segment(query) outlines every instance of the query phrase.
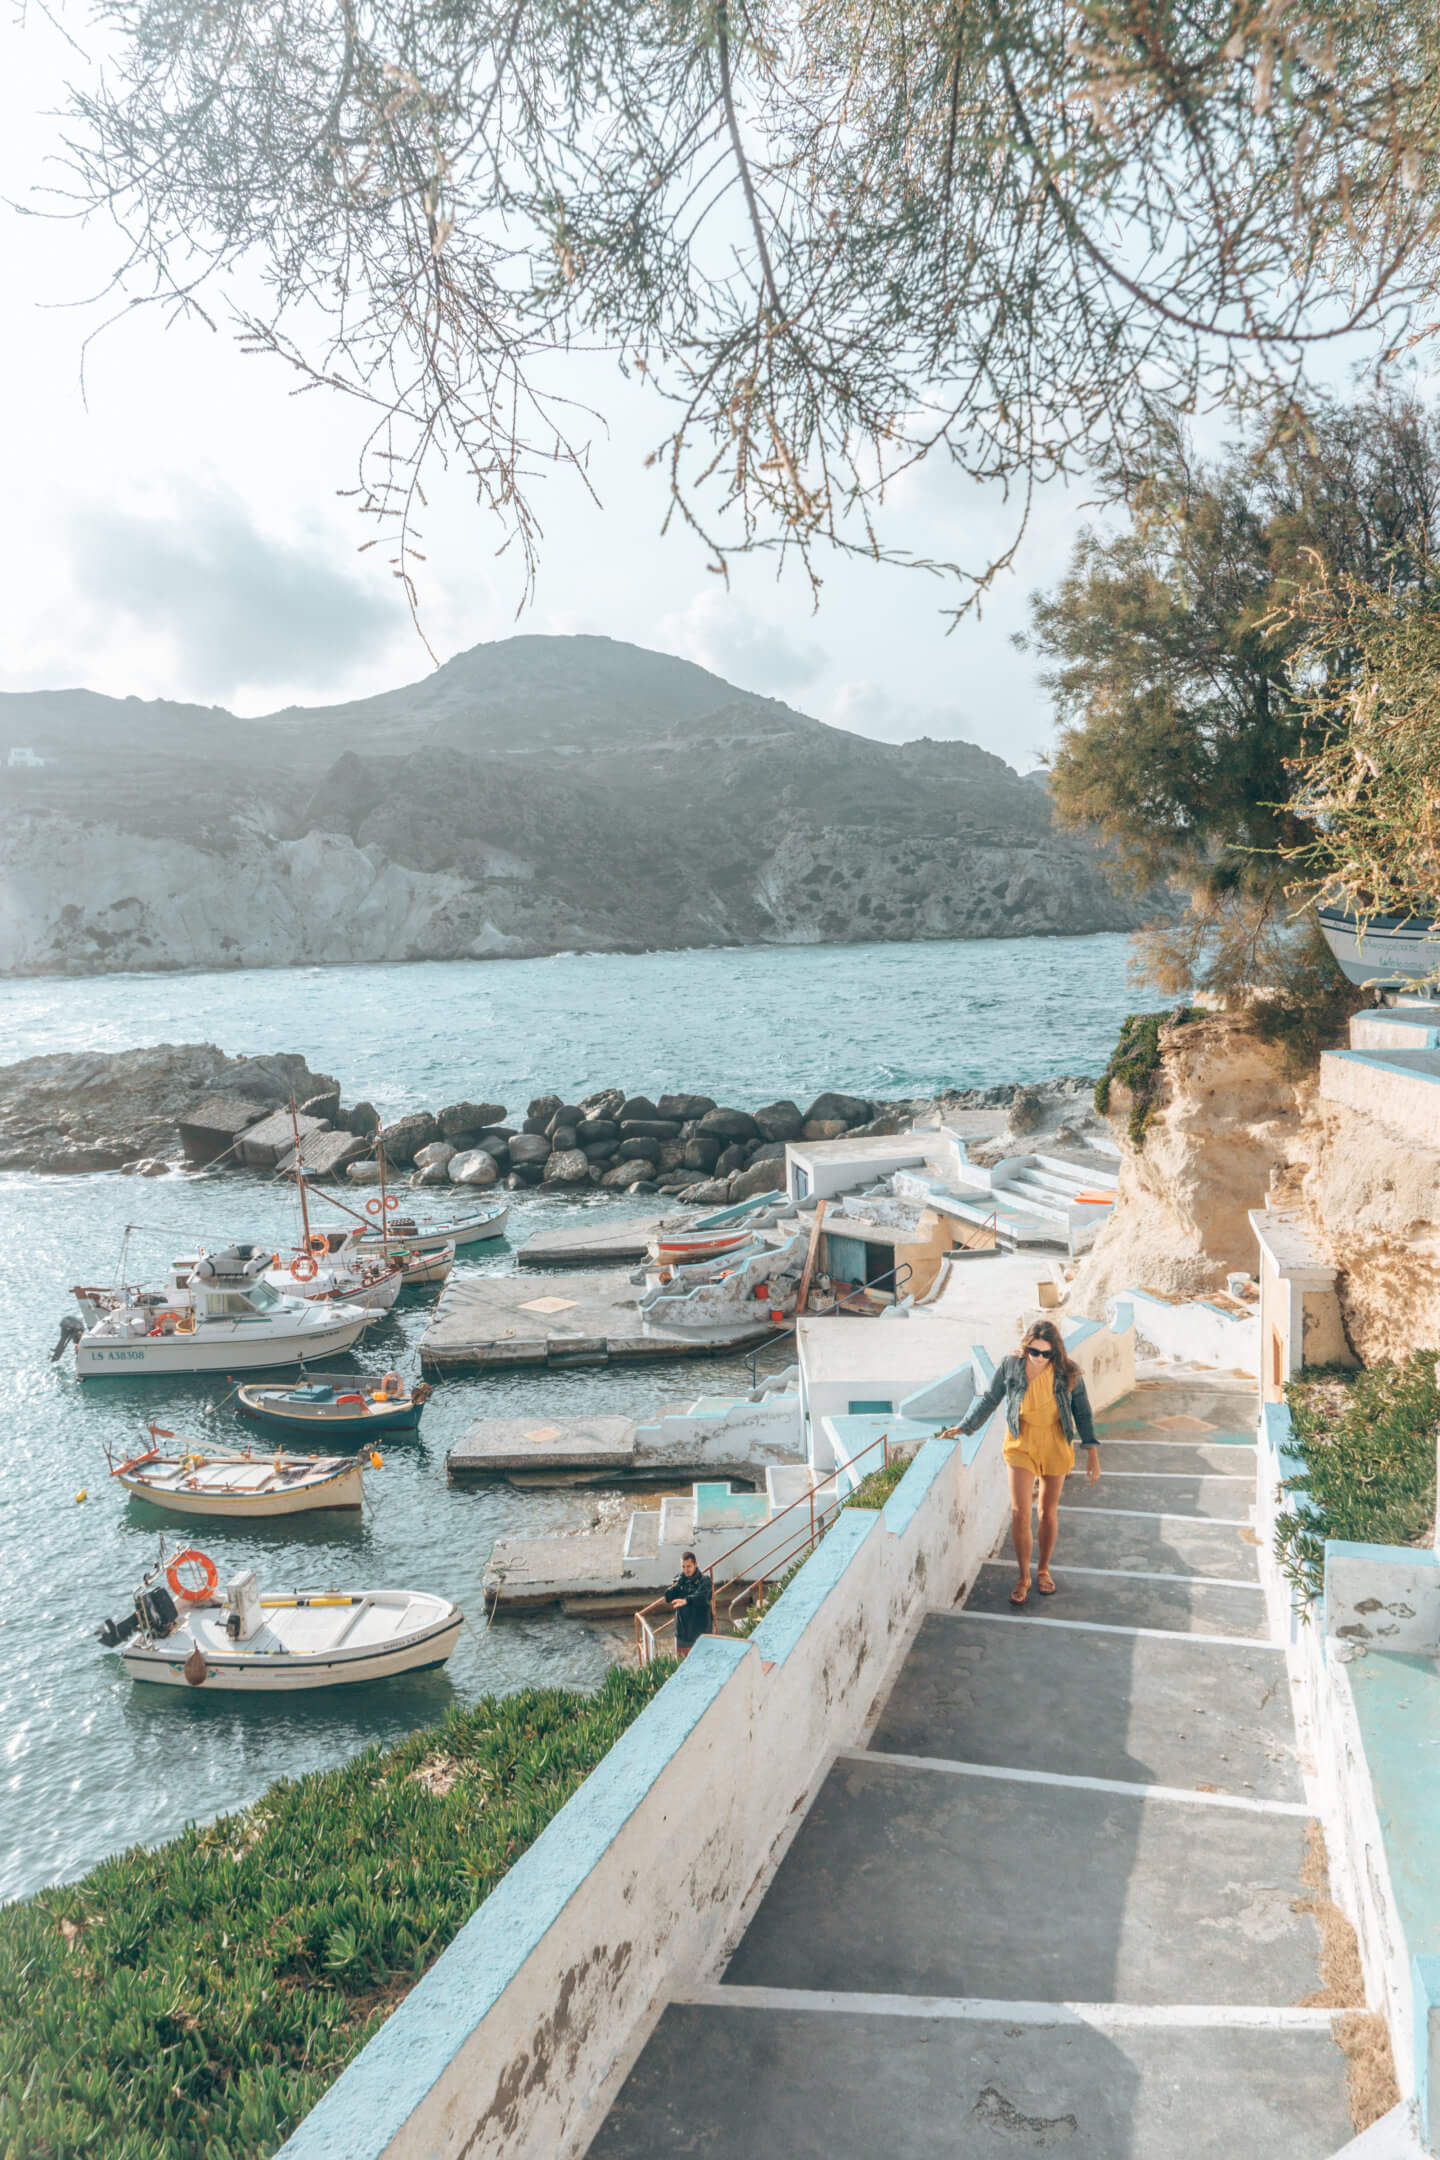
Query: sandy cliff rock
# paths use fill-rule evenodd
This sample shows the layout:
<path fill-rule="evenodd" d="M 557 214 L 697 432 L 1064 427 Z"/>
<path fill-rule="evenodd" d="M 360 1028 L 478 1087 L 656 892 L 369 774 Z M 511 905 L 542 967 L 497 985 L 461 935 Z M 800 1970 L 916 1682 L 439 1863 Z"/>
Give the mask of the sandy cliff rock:
<path fill-rule="evenodd" d="M 1119 1198 L 1112 1217 L 1078 1271 L 1069 1302 L 1079 1312 L 1100 1312 L 1106 1298 L 1134 1285 L 1191 1297 L 1222 1288 L 1227 1272 L 1254 1272 L 1257 1255 L 1247 1211 L 1264 1205 L 1272 1176 L 1289 1159 L 1300 1121 L 1300 1092 L 1284 1072 L 1278 1050 L 1260 1040 L 1246 1016 L 1206 1013 L 1161 1031 L 1162 1073 L 1157 1106 L 1138 1149 L 1127 1134 L 1132 1098 L 1118 1083 L 1113 1089 L 1108 1119 L 1122 1148 Z"/>

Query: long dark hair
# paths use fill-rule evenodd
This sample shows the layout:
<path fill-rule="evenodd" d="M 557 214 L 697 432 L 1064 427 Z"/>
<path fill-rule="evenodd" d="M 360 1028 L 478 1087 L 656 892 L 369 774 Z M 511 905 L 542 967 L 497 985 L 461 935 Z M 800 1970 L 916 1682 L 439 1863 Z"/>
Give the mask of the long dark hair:
<path fill-rule="evenodd" d="M 1058 1380 L 1062 1380 L 1068 1393 L 1080 1376 L 1078 1367 L 1066 1352 L 1058 1327 L 1051 1321 L 1042 1319 L 1024 1330 L 1021 1340 L 1021 1356 L 1023 1361 L 1024 1346 L 1031 1341 L 1043 1340 L 1053 1351 L 1053 1370 Z"/>

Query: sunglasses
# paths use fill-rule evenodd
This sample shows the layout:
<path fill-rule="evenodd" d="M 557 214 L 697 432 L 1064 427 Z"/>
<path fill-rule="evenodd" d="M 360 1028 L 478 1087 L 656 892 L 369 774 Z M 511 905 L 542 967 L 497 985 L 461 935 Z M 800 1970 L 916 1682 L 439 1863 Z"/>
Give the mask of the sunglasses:
<path fill-rule="evenodd" d="M 1051 1349 L 1027 1345 L 1025 1354 L 1031 1358 L 1049 1361 L 1053 1360 L 1053 1353 Z"/>

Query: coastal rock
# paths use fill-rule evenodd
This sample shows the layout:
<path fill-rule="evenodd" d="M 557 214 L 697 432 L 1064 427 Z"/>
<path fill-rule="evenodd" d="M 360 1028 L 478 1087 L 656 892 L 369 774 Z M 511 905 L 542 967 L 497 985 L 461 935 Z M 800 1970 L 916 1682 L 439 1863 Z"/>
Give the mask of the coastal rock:
<path fill-rule="evenodd" d="M 622 1126 L 627 1122 L 636 1120 L 653 1121 L 660 1116 L 659 1107 L 643 1095 L 626 1098 L 615 1115 Z"/>
<path fill-rule="evenodd" d="M 619 1144 L 620 1157 L 630 1160 L 643 1160 L 655 1166 L 661 1163 L 661 1145 L 659 1141 L 641 1136 L 624 1138 Z"/>
<path fill-rule="evenodd" d="M 532 1100 L 527 1107 L 526 1130 L 542 1130 L 564 1106 L 561 1097 L 553 1095 L 542 1095 Z M 538 1125 L 533 1122 L 539 1120 Z"/>
<path fill-rule="evenodd" d="M 448 1164 L 454 1152 L 452 1149 L 446 1157 L 414 1171 L 409 1181 L 412 1188 L 434 1187 L 448 1184 Z"/>
<path fill-rule="evenodd" d="M 500 1174 L 500 1168 L 493 1156 L 483 1149 L 476 1148 L 453 1155 L 448 1166 L 448 1175 L 451 1183 L 469 1186 L 481 1187 L 495 1184 Z"/>
<path fill-rule="evenodd" d="M 619 1124 L 620 1136 L 624 1139 L 644 1137 L 663 1142 L 677 1138 L 680 1132 L 680 1121 L 659 1118 L 649 1119 L 627 1118 L 622 1117 Z"/>
<path fill-rule="evenodd" d="M 380 1183 L 380 1165 L 378 1159 L 370 1158 L 354 1161 L 346 1166 L 346 1175 L 348 1180 L 358 1185 L 371 1185 Z"/>
<path fill-rule="evenodd" d="M 583 1150 L 591 1164 L 607 1162 L 615 1158 L 619 1150 L 618 1139 L 586 1142 Z"/>
<path fill-rule="evenodd" d="M 745 1146 L 737 1142 L 733 1142 L 723 1150 L 716 1161 L 715 1172 L 717 1178 L 725 1178 L 745 1167 L 747 1159 Z"/>
<path fill-rule="evenodd" d="M 722 1151 L 724 1144 L 718 1139 L 707 1135 L 697 1134 L 685 1142 L 685 1162 L 692 1168 L 708 1173 L 713 1171 Z"/>
<path fill-rule="evenodd" d="M 580 1106 L 588 1118 L 616 1119 L 626 1099 L 625 1090 L 617 1088 L 602 1088 L 585 1097 Z"/>
<path fill-rule="evenodd" d="M 824 1142 L 844 1137 L 848 1129 L 845 1121 L 839 1118 L 823 1119 L 807 1119 L 802 1130 L 801 1139 L 811 1142 Z"/>
<path fill-rule="evenodd" d="M 770 1191 L 783 1192 L 785 1185 L 784 1166 L 773 1159 L 763 1159 L 735 1175 L 729 1180 L 728 1191 L 734 1200 L 748 1199 Z"/>
<path fill-rule="evenodd" d="M 457 1151 L 452 1142 L 437 1139 L 415 1150 L 413 1159 L 415 1168 L 419 1170 L 447 1166 Z"/>
<path fill-rule="evenodd" d="M 522 1132 L 513 1137 L 509 1143 L 509 1154 L 512 1167 L 518 1169 L 531 1165 L 538 1167 L 543 1165 L 552 1151 L 548 1141 L 543 1135 Z"/>
<path fill-rule="evenodd" d="M 408 1167 L 414 1162 L 419 1151 L 439 1138 L 439 1127 L 434 1115 L 426 1110 L 409 1114 L 381 1129 L 380 1137 L 387 1163 L 399 1168 Z"/>
<path fill-rule="evenodd" d="M 621 1136 L 618 1121 L 603 1117 L 587 1116 L 576 1128 L 576 1144 L 587 1147 L 593 1143 L 617 1141 Z"/>
<path fill-rule="evenodd" d="M 555 1121 L 549 1134 L 552 1152 L 566 1152 L 574 1150 L 578 1144 L 576 1128 L 567 1122 Z"/>
<path fill-rule="evenodd" d="M 338 1111 L 332 1122 L 359 1137 L 370 1139 L 379 1131 L 381 1122 L 373 1104 L 363 1100 L 350 1109 Z"/>
<path fill-rule="evenodd" d="M 715 1207 L 724 1205 L 730 1197 L 728 1182 L 724 1180 L 701 1180 L 683 1189 L 682 1196 L 687 1203 L 702 1207 Z"/>
<path fill-rule="evenodd" d="M 504 1105 L 463 1101 L 443 1107 L 436 1116 L 440 1135 L 451 1142 L 465 1135 L 480 1135 L 488 1128 L 496 1127 L 502 1123 L 506 1114 Z"/>
<path fill-rule="evenodd" d="M 805 1119 L 797 1105 L 788 1098 L 761 1107 L 753 1113 L 753 1120 L 764 1140 L 774 1142 L 786 1142 L 800 1139 Z"/>
<path fill-rule="evenodd" d="M 870 1120 L 874 1107 L 869 1100 L 834 1091 L 826 1091 L 817 1096 L 804 1114 L 805 1125 L 818 1121 L 840 1121 L 845 1128 Z"/>
<path fill-rule="evenodd" d="M 604 1172 L 601 1182 L 604 1188 L 620 1191 L 632 1190 L 635 1186 L 651 1181 L 653 1166 L 643 1160 L 633 1159 L 622 1162 L 615 1169 Z"/>
<path fill-rule="evenodd" d="M 311 1116 L 323 1122 L 333 1124 L 339 1116 L 341 1101 L 341 1091 L 339 1085 L 333 1083 L 298 1104 L 299 1113 L 303 1116 Z"/>
<path fill-rule="evenodd" d="M 229 1057 L 213 1044 L 167 1044 L 117 1052 L 49 1053 L 0 1068 L 0 1169 L 51 1168 L 69 1170 L 121 1169 L 127 1161 L 174 1156 L 180 1124 L 204 1098 L 220 1096 L 258 1107 L 263 1115 L 282 1104 L 334 1088 L 334 1080 L 310 1070 L 304 1058 L 287 1053 L 257 1059 Z"/>
<path fill-rule="evenodd" d="M 747 1113 L 733 1108 L 718 1107 L 704 1114 L 699 1122 L 699 1134 L 732 1141 L 761 1137 L 756 1120 Z"/>
<path fill-rule="evenodd" d="M 546 1161 L 544 1168 L 544 1183 L 549 1184 L 566 1184 L 584 1182 L 588 1179 L 589 1163 L 584 1151 L 574 1148 L 554 1151 Z"/>
<path fill-rule="evenodd" d="M 713 1098 L 698 1094 L 667 1094 L 660 1097 L 656 1106 L 658 1116 L 665 1120 L 675 1120 L 681 1123 L 699 1119 L 716 1106 Z"/>

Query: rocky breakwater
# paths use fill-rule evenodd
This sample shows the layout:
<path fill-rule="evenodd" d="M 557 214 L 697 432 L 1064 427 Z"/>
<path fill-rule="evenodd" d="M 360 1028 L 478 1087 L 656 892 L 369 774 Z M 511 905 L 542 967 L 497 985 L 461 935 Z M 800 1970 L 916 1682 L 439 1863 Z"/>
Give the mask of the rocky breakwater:
<path fill-rule="evenodd" d="M 804 1107 L 787 1098 L 746 1110 L 698 1093 L 664 1093 L 656 1099 L 610 1086 L 572 1102 L 552 1093 L 532 1099 L 524 1116 L 507 1122 L 505 1108 L 497 1103 L 458 1102 L 436 1111 L 416 1111 L 384 1128 L 381 1137 L 387 1171 L 409 1171 L 414 1186 L 505 1184 L 509 1189 L 662 1191 L 701 1205 L 717 1205 L 783 1187 L 786 1143 L 902 1131 L 917 1107 L 825 1091 Z M 380 1175 L 378 1158 L 351 1163 L 347 1173 L 354 1182 L 373 1182 Z"/>
<path fill-rule="evenodd" d="M 166 1170 L 183 1147 L 192 1160 L 206 1160 L 204 1130 L 188 1121 L 213 1114 L 219 1122 L 213 1153 L 218 1155 L 244 1129 L 253 1128 L 295 1099 L 314 1117 L 314 1106 L 339 1106 L 340 1089 L 331 1076 L 313 1072 L 300 1054 L 277 1053 L 257 1058 L 229 1056 L 213 1044 L 165 1044 L 110 1053 L 53 1053 L 0 1067 L 0 1170 L 76 1173 L 129 1169 Z"/>

